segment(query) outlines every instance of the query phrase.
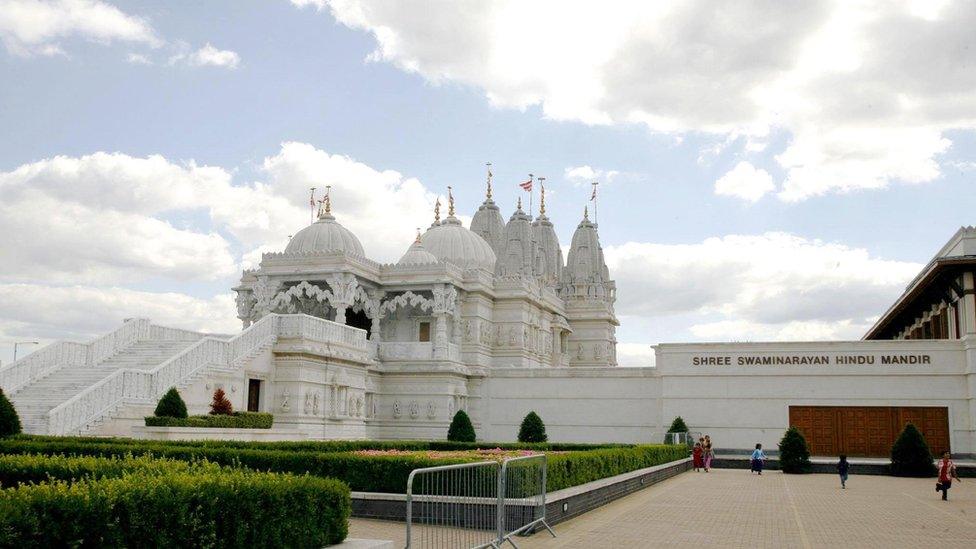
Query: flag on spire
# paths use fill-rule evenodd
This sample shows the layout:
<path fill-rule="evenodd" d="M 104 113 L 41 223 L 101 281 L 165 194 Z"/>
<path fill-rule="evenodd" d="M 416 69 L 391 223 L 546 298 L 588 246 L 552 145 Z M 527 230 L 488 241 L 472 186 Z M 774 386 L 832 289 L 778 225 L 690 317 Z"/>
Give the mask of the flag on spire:
<path fill-rule="evenodd" d="M 530 174 L 530 179 L 527 181 L 519 184 L 520 186 L 524 191 L 531 192 L 533 187 L 533 179 L 531 175 Z"/>
<path fill-rule="evenodd" d="M 590 201 L 595 201 L 595 200 L 597 196 L 597 188 L 598 182 L 593 182 L 592 192 L 591 196 Z"/>

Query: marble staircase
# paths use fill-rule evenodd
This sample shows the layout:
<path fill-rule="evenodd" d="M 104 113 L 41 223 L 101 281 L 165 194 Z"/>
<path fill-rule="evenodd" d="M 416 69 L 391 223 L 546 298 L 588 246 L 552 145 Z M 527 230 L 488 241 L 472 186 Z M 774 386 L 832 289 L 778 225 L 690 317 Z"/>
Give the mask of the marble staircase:
<path fill-rule="evenodd" d="M 148 371 L 180 353 L 196 341 L 150 340 L 134 342 L 118 353 L 92 366 L 68 366 L 57 370 L 47 376 L 34 381 L 13 395 L 12 400 L 19 414 L 24 432 L 34 434 L 48 434 L 47 414 L 53 408 L 122 369 L 131 369 Z"/>

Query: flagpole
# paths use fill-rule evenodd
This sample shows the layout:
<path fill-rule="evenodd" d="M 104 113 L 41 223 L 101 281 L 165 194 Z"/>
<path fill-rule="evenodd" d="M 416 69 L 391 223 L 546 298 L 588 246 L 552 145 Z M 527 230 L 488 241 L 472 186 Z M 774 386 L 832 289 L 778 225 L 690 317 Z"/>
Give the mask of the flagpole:
<path fill-rule="evenodd" d="M 314 213 L 315 205 L 314 192 L 316 189 L 315 187 L 311 187 L 310 190 L 311 191 L 310 198 L 310 224 L 314 222 Z"/>
<path fill-rule="evenodd" d="M 592 182 L 593 187 L 592 200 L 594 203 L 594 224 L 598 226 L 598 219 L 597 196 L 597 187 L 600 182 Z"/>
<path fill-rule="evenodd" d="M 529 191 L 530 195 L 529 206 L 529 215 L 530 219 L 532 216 L 532 212 L 533 208 L 532 203 L 532 198 L 534 193 L 533 190 L 534 186 L 530 185 Z M 529 174 L 530 178 L 530 182 L 534 180 L 534 176 L 533 174 Z"/>

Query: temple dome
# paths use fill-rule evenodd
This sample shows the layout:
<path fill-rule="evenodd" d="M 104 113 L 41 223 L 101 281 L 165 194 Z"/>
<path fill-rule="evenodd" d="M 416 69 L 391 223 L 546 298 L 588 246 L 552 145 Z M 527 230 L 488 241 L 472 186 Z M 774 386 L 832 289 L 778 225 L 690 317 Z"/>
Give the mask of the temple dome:
<path fill-rule="evenodd" d="M 435 222 L 421 237 L 421 242 L 424 248 L 439 260 L 453 264 L 463 269 L 482 269 L 488 271 L 493 271 L 496 257 L 492 247 L 482 237 L 466 228 L 462 224 L 457 218 L 451 215 L 442 222 Z"/>
<path fill-rule="evenodd" d="M 439 263 L 437 257 L 425 249 L 418 234 L 418 239 L 413 243 L 397 263 L 397 265 L 403 266 L 410 265 L 427 265 Z"/>
<path fill-rule="evenodd" d="M 327 210 L 320 213 L 318 220 L 311 225 L 301 230 L 292 237 L 285 249 L 285 253 L 336 252 L 343 252 L 350 255 L 365 256 L 363 247 L 358 238 L 350 231 L 337 222 L 330 212 Z"/>

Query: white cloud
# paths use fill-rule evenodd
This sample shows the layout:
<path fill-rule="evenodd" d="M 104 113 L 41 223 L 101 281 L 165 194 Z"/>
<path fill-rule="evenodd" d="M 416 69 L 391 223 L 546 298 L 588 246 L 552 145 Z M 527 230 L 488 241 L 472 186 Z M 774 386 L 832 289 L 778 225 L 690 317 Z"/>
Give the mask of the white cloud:
<path fill-rule="evenodd" d="M 762 169 L 755 168 L 750 162 L 740 161 L 734 168 L 726 173 L 716 181 L 714 189 L 715 194 L 736 197 L 751 202 L 756 202 L 764 195 L 774 190 L 775 186 L 769 173 Z"/>
<path fill-rule="evenodd" d="M 595 181 L 602 183 L 608 183 L 620 175 L 620 171 L 610 170 L 595 169 L 588 165 L 569 167 L 565 168 L 563 177 L 578 186 L 588 185 Z"/>
<path fill-rule="evenodd" d="M 153 64 L 149 57 L 143 54 L 129 53 L 126 57 L 126 61 L 131 64 L 147 65 L 151 65 Z"/>
<path fill-rule="evenodd" d="M 873 258 L 866 250 L 774 232 L 760 235 L 734 235 L 708 239 L 700 243 L 677 245 L 645 243 L 630 243 L 605 248 L 606 261 L 618 286 L 618 295 L 627 297 L 617 302 L 618 314 L 648 317 L 675 315 L 691 315 L 695 337 L 725 339 L 854 337 L 866 329 L 875 315 L 892 302 L 922 266 L 918 264 Z"/>
<path fill-rule="evenodd" d="M 625 367 L 654 367 L 656 362 L 654 351 L 649 344 L 637 343 L 617 343 L 617 356 L 618 366 Z"/>
<path fill-rule="evenodd" d="M 240 62 L 240 57 L 236 52 L 229 50 L 220 50 L 208 43 L 205 46 L 188 55 L 186 62 L 191 66 L 211 66 L 228 68 L 232 70 L 237 68 Z"/>
<path fill-rule="evenodd" d="M 98 0 L 58 0 L 52 1 L 30 0 L 0 0 L 0 39 L 10 53 L 25 56 L 35 54 L 47 55 L 64 54 L 58 40 L 77 37 L 96 42 L 108 43 L 118 41 L 143 44 L 157 48 L 162 42 L 148 22 L 142 18 L 126 14 L 114 6 Z"/>
<path fill-rule="evenodd" d="M 872 1 L 857 3 L 822 1 L 791 3 L 628 2 L 610 4 L 505 1 L 443 4 L 428 10 L 414 2 L 381 2 L 365 0 L 292 0 L 296 6 L 328 7 L 339 23 L 371 33 L 377 44 L 369 59 L 389 63 L 434 83 L 457 82 L 481 89 L 494 106 L 523 109 L 538 104 L 548 118 L 596 124 L 642 123 L 653 130 L 681 135 L 692 131 L 744 138 L 741 146 L 750 153 L 764 149 L 771 130 L 783 130 L 790 140 L 777 159 L 787 174 L 779 198 L 791 202 L 827 193 L 883 188 L 894 182 L 924 183 L 940 177 L 939 157 L 949 146 L 947 130 L 976 130 L 976 64 L 968 62 L 975 48 L 976 10 L 965 0 L 935 4 Z"/>
<path fill-rule="evenodd" d="M 156 324 L 215 333 L 232 333 L 240 330 L 232 293 L 221 294 L 208 299 L 201 299 L 178 293 L 150 292 L 113 287 L 102 288 L 87 286 L 56 287 L 33 284 L 0 284 L 0 339 L 35 338 L 47 340 L 62 339 L 82 340 L 103 334 L 118 327 L 125 318 L 148 317 Z"/>

